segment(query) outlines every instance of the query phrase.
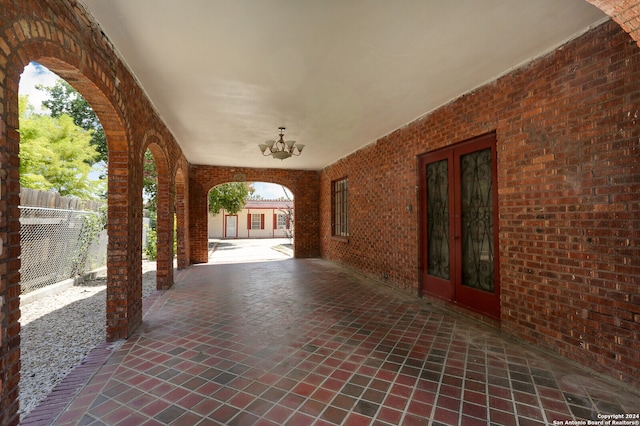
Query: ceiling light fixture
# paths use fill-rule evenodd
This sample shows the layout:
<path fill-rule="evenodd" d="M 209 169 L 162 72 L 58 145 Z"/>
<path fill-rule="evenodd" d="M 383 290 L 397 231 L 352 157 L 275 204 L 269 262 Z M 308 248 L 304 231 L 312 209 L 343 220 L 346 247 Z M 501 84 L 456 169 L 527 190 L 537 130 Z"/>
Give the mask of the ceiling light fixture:
<path fill-rule="evenodd" d="M 279 135 L 280 137 L 278 141 L 270 140 L 266 141 L 262 144 L 259 144 L 259 148 L 264 156 L 272 156 L 273 158 L 283 160 L 292 156 L 292 155 L 299 156 L 301 153 L 305 145 L 292 140 L 284 141 L 283 138 L 285 127 L 279 127 L 280 132 Z"/>

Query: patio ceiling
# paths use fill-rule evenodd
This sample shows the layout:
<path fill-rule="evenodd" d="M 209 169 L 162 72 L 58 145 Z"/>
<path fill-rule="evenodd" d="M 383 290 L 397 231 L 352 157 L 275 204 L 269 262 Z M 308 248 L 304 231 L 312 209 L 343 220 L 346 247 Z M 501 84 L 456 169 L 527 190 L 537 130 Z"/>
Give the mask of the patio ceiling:
<path fill-rule="evenodd" d="M 108 36 L 193 164 L 308 169 L 322 168 L 444 104 L 530 60 L 552 50 L 606 18 L 603 13 L 583 0 L 315 0 L 81 0 Z M 261 156 L 257 145 L 268 139 L 276 139 L 279 126 L 286 126 L 285 137 L 307 145 L 302 155 L 281 161 Z"/>

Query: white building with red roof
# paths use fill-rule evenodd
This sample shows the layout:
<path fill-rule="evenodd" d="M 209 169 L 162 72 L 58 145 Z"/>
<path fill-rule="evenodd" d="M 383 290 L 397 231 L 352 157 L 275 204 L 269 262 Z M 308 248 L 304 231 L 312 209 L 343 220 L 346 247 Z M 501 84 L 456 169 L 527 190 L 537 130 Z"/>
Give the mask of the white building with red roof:
<path fill-rule="evenodd" d="M 277 200 L 249 199 L 242 211 L 232 216 L 224 209 L 216 215 L 209 214 L 208 225 L 208 232 L 209 238 L 231 239 L 256 238 L 290 238 L 293 234 L 293 210 L 294 204 L 293 200 Z"/>

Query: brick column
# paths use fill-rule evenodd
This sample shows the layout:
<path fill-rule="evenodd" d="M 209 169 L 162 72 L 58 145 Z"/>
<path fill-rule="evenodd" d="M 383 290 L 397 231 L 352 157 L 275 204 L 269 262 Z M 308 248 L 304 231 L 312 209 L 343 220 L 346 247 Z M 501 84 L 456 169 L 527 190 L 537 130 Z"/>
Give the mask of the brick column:
<path fill-rule="evenodd" d="M 108 171 L 109 175 L 107 228 L 109 237 L 107 257 L 107 299 L 106 303 L 107 325 L 107 340 L 126 339 L 141 321 L 142 309 L 141 293 L 142 237 L 142 222 L 141 171 L 138 171 L 141 179 L 133 179 L 130 173 L 127 151 L 109 153 Z"/>
<path fill-rule="evenodd" d="M 174 220 L 173 209 L 174 197 L 173 190 L 170 189 L 169 176 L 165 173 L 161 175 L 159 171 L 158 178 L 157 211 L 157 223 L 156 227 L 157 235 L 157 260 L 156 281 L 157 289 L 168 289 L 173 283 L 173 239 L 174 231 L 173 226 Z"/>
<path fill-rule="evenodd" d="M 175 197 L 176 210 L 177 256 L 177 266 L 179 270 L 185 268 L 189 265 L 190 259 L 190 240 L 187 231 L 189 227 L 189 217 L 187 213 L 189 209 L 187 182 L 184 175 L 183 169 L 179 168 L 175 176 L 175 188 L 176 192 Z"/>
<path fill-rule="evenodd" d="M 12 114 L 4 117 L 0 115 L 0 390 L 1 394 L 0 407 L 0 424 L 17 424 L 18 396 L 18 385 L 20 378 L 20 326 L 19 322 L 20 314 L 20 258 L 19 190 L 19 161 L 15 148 L 19 142 L 19 136 L 16 130 L 17 124 L 17 111 Z M 8 122 L 4 121 L 6 117 Z"/>
<path fill-rule="evenodd" d="M 190 178 L 189 183 L 189 231 L 191 258 L 191 263 L 208 263 L 208 218 L 207 203 L 208 189 L 203 188 L 203 186 Z"/>

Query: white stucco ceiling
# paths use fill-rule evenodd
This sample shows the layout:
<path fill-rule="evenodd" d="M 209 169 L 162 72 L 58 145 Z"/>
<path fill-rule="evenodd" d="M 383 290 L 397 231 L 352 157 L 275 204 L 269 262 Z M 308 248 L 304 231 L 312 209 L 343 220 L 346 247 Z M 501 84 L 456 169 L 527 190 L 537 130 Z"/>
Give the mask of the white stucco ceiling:
<path fill-rule="evenodd" d="M 81 0 L 120 53 L 184 151 L 188 161 L 194 164 L 305 169 L 319 169 L 395 130 L 443 104 L 566 42 L 605 18 L 604 14 L 583 0 L 159 0 Z M 277 139 L 278 126 L 286 126 L 285 137 L 307 145 L 302 155 L 281 161 L 261 156 L 257 145 L 267 139 Z"/>

